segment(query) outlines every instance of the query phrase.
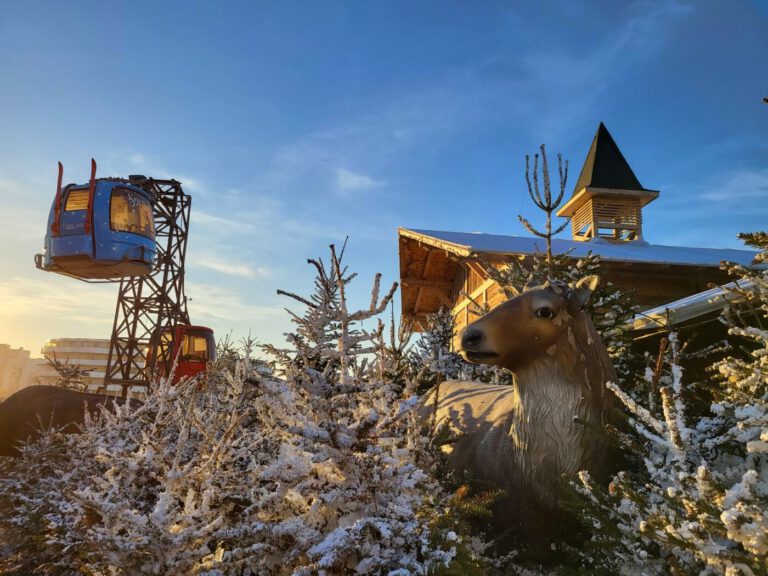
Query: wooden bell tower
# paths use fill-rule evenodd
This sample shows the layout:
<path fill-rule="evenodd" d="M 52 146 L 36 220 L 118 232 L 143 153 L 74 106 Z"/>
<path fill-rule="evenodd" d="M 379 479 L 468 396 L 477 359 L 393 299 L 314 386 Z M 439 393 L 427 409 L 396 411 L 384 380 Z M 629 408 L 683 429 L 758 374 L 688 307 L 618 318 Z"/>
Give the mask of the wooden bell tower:
<path fill-rule="evenodd" d="M 572 196 L 564 206 L 557 212 L 558 216 L 571 218 L 572 240 L 585 241 L 600 238 L 613 242 L 628 242 L 642 240 L 642 208 L 659 196 L 658 191 L 644 189 L 638 180 L 604 124 L 601 122 L 590 148 Z"/>

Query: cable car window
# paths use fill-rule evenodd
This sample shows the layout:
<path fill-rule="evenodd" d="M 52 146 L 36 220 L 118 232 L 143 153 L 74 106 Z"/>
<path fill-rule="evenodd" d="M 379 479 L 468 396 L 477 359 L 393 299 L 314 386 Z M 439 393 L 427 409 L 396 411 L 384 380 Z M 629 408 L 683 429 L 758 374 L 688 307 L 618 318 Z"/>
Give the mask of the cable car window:
<path fill-rule="evenodd" d="M 152 208 L 151 203 L 143 196 L 131 190 L 123 188 L 116 188 L 112 190 L 110 205 L 110 216 L 111 228 L 116 231 L 130 232 L 152 238 L 155 234 Z"/>
<path fill-rule="evenodd" d="M 203 335 L 187 334 L 184 338 L 180 361 L 185 362 L 189 361 L 198 362 L 208 362 L 208 353 L 207 338 Z"/>
<path fill-rule="evenodd" d="M 89 190 L 85 189 L 86 190 L 73 190 L 68 193 L 64 210 L 67 211 L 86 210 L 88 205 Z"/>
<path fill-rule="evenodd" d="M 75 189 L 69 191 L 66 196 L 64 204 L 64 208 L 59 217 L 59 235 L 76 235 L 85 233 L 85 223 L 87 215 L 87 209 L 89 193 L 89 189 Z"/>

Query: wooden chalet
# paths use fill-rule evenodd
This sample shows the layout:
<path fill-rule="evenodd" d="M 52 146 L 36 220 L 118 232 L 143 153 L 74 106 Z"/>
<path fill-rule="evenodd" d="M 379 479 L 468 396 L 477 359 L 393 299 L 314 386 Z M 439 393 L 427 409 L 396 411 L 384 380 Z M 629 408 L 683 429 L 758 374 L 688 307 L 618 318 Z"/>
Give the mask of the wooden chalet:
<path fill-rule="evenodd" d="M 651 308 L 707 290 L 712 283 L 725 284 L 731 280 L 719 267 L 723 259 L 749 265 L 755 256 L 755 251 L 654 245 L 644 242 L 642 231 L 642 208 L 659 196 L 659 192 L 643 188 L 605 126 L 601 123 L 594 138 L 572 196 L 556 214 L 571 220 L 571 239 L 553 239 L 553 253 L 568 253 L 571 258 L 578 259 L 592 252 L 602 258 L 605 280 L 634 291 L 637 304 L 643 309 Z M 399 247 L 402 312 L 404 319 L 413 320 L 418 331 L 424 328 L 426 316 L 444 307 L 453 311 L 459 329 L 475 318 L 475 311 L 467 294 L 475 301 L 492 307 L 506 300 L 503 290 L 488 275 L 486 266 L 500 267 L 513 259 L 527 260 L 537 253 L 546 253 L 546 241 L 542 238 L 399 228 Z"/>

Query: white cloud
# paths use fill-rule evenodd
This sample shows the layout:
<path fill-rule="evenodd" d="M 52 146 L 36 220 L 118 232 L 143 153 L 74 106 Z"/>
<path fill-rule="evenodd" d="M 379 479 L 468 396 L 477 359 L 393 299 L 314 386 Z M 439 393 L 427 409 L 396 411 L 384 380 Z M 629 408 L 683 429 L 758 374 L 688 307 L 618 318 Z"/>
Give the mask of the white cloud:
<path fill-rule="evenodd" d="M 43 199 L 39 199 L 31 194 L 29 186 L 12 179 L 0 177 L 0 234 L 0 238 L 9 239 L 15 241 L 32 241 L 42 249 L 48 215 Z M 52 190 L 55 194 L 55 182 Z"/>
<path fill-rule="evenodd" d="M 90 324 L 111 324 L 115 309 L 117 290 L 114 286 L 79 283 L 75 280 L 52 274 L 40 275 L 41 279 L 17 276 L 0 282 L 0 317 L 29 319 L 38 318 L 49 320 L 65 320 Z"/>
<path fill-rule="evenodd" d="M 303 135 L 279 148 L 272 157 L 266 175 L 270 187 L 285 188 L 292 180 L 317 182 L 330 168 L 363 165 L 377 171 L 385 169 L 390 161 L 411 149 L 418 149 L 420 156 L 427 157 L 436 149 L 451 141 L 455 132 L 479 127 L 484 123 L 496 123 L 503 115 L 519 129 L 535 125 L 537 136 L 545 141 L 564 140 L 589 117 L 611 82 L 623 82 L 627 75 L 637 73 L 638 67 L 659 54 L 675 27 L 692 9 L 688 3 L 676 0 L 662 0 L 658 2 L 631 4 L 623 12 L 623 18 L 600 42 L 585 53 L 543 47 L 539 37 L 531 37 L 517 50 L 504 50 L 452 69 L 420 86 L 414 86 L 381 102 L 372 102 L 365 113 L 340 119 L 324 128 Z M 334 171 L 337 190 L 361 189 L 378 183 L 369 176 L 339 168 Z M 554 102 L 558 106 L 542 106 Z"/>
<path fill-rule="evenodd" d="M 449 76 L 424 88 L 416 88 L 380 103 L 373 102 L 365 113 L 339 119 L 322 129 L 307 133 L 279 148 L 271 158 L 268 171 L 264 174 L 268 189 L 284 188 L 286 183 L 316 181 L 336 167 L 363 165 L 376 169 L 388 164 L 395 157 L 418 145 L 421 155 L 428 155 L 432 149 L 449 140 L 446 134 L 462 127 L 472 125 L 473 119 L 468 110 L 472 94 L 478 92 L 472 84 L 476 78 Z M 345 172 L 351 176 L 370 177 L 341 168 L 334 172 L 336 185 L 345 179 Z M 382 184 L 371 178 L 369 184 Z M 362 180 L 352 183 L 361 186 Z"/>
<path fill-rule="evenodd" d="M 385 185 L 383 181 L 375 180 L 369 176 L 360 173 L 356 173 L 346 169 L 340 168 L 336 170 L 336 187 L 342 192 L 367 190 L 378 187 Z"/>
<path fill-rule="evenodd" d="M 186 292 L 192 297 L 189 304 L 191 316 L 195 322 L 208 322 L 213 321 L 237 324 L 243 323 L 257 325 L 265 321 L 273 321 L 287 316 L 285 310 L 280 306 L 272 307 L 246 303 L 237 291 L 220 285 L 213 285 L 201 283 L 187 283 Z"/>
<path fill-rule="evenodd" d="M 246 278 L 266 278 L 270 276 L 270 268 L 263 266 L 257 266 L 247 263 L 226 261 L 219 258 L 209 257 L 196 258 L 193 263 L 198 266 L 210 269 L 223 274 Z"/>
<path fill-rule="evenodd" d="M 340 234 L 337 224 L 329 220 L 333 215 L 327 212 L 326 205 L 316 206 L 286 202 L 279 198 L 258 194 L 244 194 L 233 202 L 231 198 L 222 201 L 214 206 L 209 203 L 208 210 L 204 211 L 199 208 L 194 208 L 191 218 L 192 239 L 196 244 L 200 238 L 195 230 L 202 228 L 206 244 L 209 248 L 216 247 L 229 253 L 242 251 L 244 246 L 249 246 L 250 251 L 256 250 L 258 255 L 248 257 L 257 259 L 266 252 L 275 252 L 284 253 L 287 246 L 305 245 L 318 238 L 327 239 L 339 238 Z"/>
<path fill-rule="evenodd" d="M 143 154 L 139 153 L 135 153 L 128 157 L 129 162 L 135 166 L 143 167 L 147 165 L 147 159 Z"/>
<path fill-rule="evenodd" d="M 725 174 L 720 177 L 713 188 L 700 196 L 704 200 L 718 202 L 736 202 L 744 200 L 754 200 L 759 199 L 768 200 L 768 169 L 745 169 Z"/>
<path fill-rule="evenodd" d="M 23 185 L 18 181 L 4 177 L 0 177 L 0 193 L 4 197 L 11 195 L 21 195 L 24 189 Z"/>
<path fill-rule="evenodd" d="M 205 227 L 209 233 L 212 232 L 223 235 L 242 234 L 248 234 L 256 232 L 256 227 L 250 218 L 245 218 L 237 219 L 221 217 L 195 208 L 195 210 L 191 217 L 191 226 L 195 226 L 199 225 Z"/>

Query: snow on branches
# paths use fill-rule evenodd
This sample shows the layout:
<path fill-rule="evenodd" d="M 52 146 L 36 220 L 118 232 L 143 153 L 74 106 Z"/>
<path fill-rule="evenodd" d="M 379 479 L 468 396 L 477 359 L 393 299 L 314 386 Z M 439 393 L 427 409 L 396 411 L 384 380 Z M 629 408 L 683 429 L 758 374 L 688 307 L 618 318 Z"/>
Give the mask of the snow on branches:
<path fill-rule="evenodd" d="M 412 411 L 416 398 L 402 398 L 399 387 L 380 378 L 379 342 L 381 327 L 366 332 L 359 324 L 378 315 L 391 299 L 395 286 L 380 300 L 378 276 L 374 282 L 370 307 L 350 312 L 345 289 L 351 278 L 332 247 L 329 269 L 319 260 L 309 261 L 318 271 L 313 297 L 290 296 L 307 306 L 305 314 L 291 314 L 298 328 L 287 338 L 292 347 L 275 351 L 275 366 L 284 377 L 256 368 L 249 358 L 241 358 L 234 370 L 214 369 L 203 387 L 194 381 L 158 385 L 137 410 L 124 406 L 85 423 L 83 434 L 63 435 L 51 430 L 38 442 L 25 447 L 23 458 L 1 463 L 0 502 L 8 506 L 17 538 L 14 558 L 29 574 L 33 569 L 44 574 L 274 574 L 278 575 L 351 574 L 427 574 L 450 563 L 457 553 L 457 536 L 441 518 L 443 491 L 430 472 L 430 461 Z"/>
<path fill-rule="evenodd" d="M 716 573 L 734 575 L 768 574 L 768 371 L 768 332 L 763 328 L 768 318 L 768 270 L 727 266 L 751 284 L 749 293 L 742 294 L 740 309 L 727 311 L 724 317 L 734 344 L 730 355 L 711 366 L 712 377 L 695 391 L 686 382 L 681 364 L 682 352 L 678 336 L 670 334 L 667 347 L 662 345 L 655 369 L 648 368 L 639 389 L 652 391 L 658 398 L 644 406 L 630 390 L 608 385 L 628 410 L 628 431 L 618 433 L 626 449 L 641 459 L 642 469 L 617 474 L 605 495 L 583 473 L 581 491 L 587 497 L 588 509 L 585 514 L 596 531 L 592 543 L 597 552 L 590 560 L 599 566 L 625 573 Z M 702 393 L 713 399 L 708 410 L 702 409 Z M 757 245 L 765 251 L 768 247 L 765 234 Z M 757 325 L 736 324 L 747 319 Z"/>

